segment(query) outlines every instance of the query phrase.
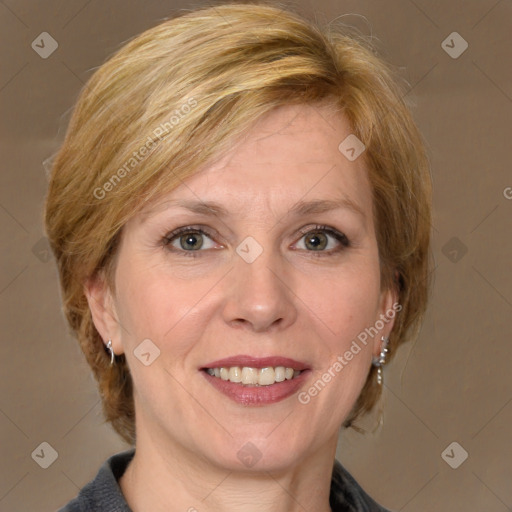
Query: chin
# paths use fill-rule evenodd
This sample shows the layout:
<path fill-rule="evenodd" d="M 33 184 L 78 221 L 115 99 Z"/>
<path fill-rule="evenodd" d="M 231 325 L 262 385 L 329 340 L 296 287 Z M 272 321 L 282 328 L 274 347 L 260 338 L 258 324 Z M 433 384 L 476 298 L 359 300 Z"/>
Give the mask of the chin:
<path fill-rule="evenodd" d="M 220 445 L 216 445 L 215 453 L 208 453 L 210 459 L 218 466 L 225 470 L 236 472 L 278 472 L 289 469 L 300 462 L 306 455 L 307 449 L 302 438 L 290 443 L 290 438 L 276 438 L 271 441 L 264 436 L 259 437 L 248 435 L 235 436 L 219 450 Z"/>

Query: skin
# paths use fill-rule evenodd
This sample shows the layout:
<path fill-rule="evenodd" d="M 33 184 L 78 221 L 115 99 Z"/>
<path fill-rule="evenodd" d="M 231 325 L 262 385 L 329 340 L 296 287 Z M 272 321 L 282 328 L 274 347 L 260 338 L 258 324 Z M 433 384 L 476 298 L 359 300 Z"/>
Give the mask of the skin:
<path fill-rule="evenodd" d="M 390 335 L 392 320 L 349 362 L 307 405 L 299 402 L 296 394 L 270 406 L 246 406 L 233 402 L 208 383 L 198 368 L 221 358 L 242 354 L 289 357 L 307 363 L 312 371 L 300 391 L 307 391 L 349 347 L 358 334 L 381 318 L 397 299 L 392 291 L 381 289 L 378 252 L 372 210 L 371 191 L 363 155 L 351 163 L 337 148 L 351 132 L 347 119 L 329 106 L 282 106 L 259 120 L 242 141 L 216 162 L 200 170 L 157 203 L 134 217 L 124 226 L 115 275 L 115 296 L 100 278 L 91 279 L 85 288 L 96 327 L 105 341 L 112 338 L 115 354 L 125 353 L 134 380 L 137 440 L 135 457 L 120 481 L 121 489 L 133 511 L 266 511 L 330 510 L 328 499 L 332 467 L 340 427 L 352 408 L 364 384 L 374 355 L 380 353 L 380 337 Z M 359 211 L 346 207 L 330 211 L 293 216 L 288 213 L 299 200 L 349 200 Z M 167 247 L 163 240 L 170 231 L 190 225 L 207 229 L 211 236 L 196 235 L 204 245 L 194 252 L 177 236 Z M 193 213 L 169 202 L 176 199 L 219 202 L 229 213 L 224 217 Z M 160 349 L 160 356 L 147 367 L 133 355 L 137 346 L 148 337 Z M 238 245 L 251 235 L 264 251 L 250 264 L 235 252 Z M 236 454 L 248 441 L 254 444 L 262 458 L 251 469 L 242 464 Z M 348 248 L 327 233 L 314 228 L 323 224 L 347 236 Z M 316 233 L 321 247 L 308 244 L 307 231 Z"/>

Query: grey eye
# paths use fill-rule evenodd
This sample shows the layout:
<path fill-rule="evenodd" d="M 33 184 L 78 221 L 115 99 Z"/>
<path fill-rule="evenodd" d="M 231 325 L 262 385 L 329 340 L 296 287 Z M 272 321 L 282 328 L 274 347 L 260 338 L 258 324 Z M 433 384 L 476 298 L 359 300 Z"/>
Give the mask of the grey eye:
<path fill-rule="evenodd" d="M 181 235 L 179 238 L 180 247 L 185 250 L 199 250 L 203 245 L 203 241 L 202 234 L 196 232 L 192 232 L 187 234 Z"/>
<path fill-rule="evenodd" d="M 305 245 L 308 249 L 317 250 L 321 250 L 325 249 L 328 244 L 329 240 L 325 233 L 317 232 L 312 231 L 304 237 L 305 239 Z"/>

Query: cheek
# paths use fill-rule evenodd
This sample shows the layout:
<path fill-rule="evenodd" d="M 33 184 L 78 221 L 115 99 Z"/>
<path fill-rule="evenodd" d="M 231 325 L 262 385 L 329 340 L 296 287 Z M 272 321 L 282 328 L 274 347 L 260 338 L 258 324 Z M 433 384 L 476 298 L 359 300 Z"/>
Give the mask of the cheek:
<path fill-rule="evenodd" d="M 144 339 L 148 338 L 154 341 L 159 347 L 163 347 L 172 340 L 174 353 L 186 350 L 187 337 L 176 335 L 192 324 L 196 325 L 200 320 L 201 305 L 212 288 L 211 278 L 203 279 L 181 279 L 169 275 L 168 268 L 164 268 L 160 265 L 146 266 L 135 258 L 124 260 L 123 264 L 119 266 L 116 277 L 118 283 L 116 308 L 120 323 L 124 328 L 122 334 L 124 344 L 133 348 Z"/>
<path fill-rule="evenodd" d="M 128 272 L 120 272 L 118 291 L 118 313 L 120 321 L 126 326 L 126 332 L 122 334 L 134 338 L 134 341 L 142 336 L 152 338 L 160 329 L 160 325 L 167 317 L 166 313 L 172 300 L 171 296 L 165 293 L 165 287 L 163 283 L 153 280 L 150 273 L 134 272 L 127 268 Z"/>
<path fill-rule="evenodd" d="M 324 352 L 321 365 L 313 381 L 313 387 L 305 391 L 311 397 L 318 395 L 317 404 L 322 410 L 336 410 L 331 420 L 334 426 L 348 415 L 363 387 L 370 367 L 373 347 L 372 329 L 378 317 L 380 295 L 379 274 L 370 266 L 364 271 L 346 274 L 331 282 L 326 294 L 318 295 L 318 314 L 323 320 L 317 323 L 318 329 L 327 324 L 329 328 L 322 337 Z M 327 391 L 323 393 L 324 385 Z"/>
<path fill-rule="evenodd" d="M 380 297 L 380 278 L 378 265 L 373 258 L 365 264 L 343 268 L 320 281 L 316 278 L 316 287 L 313 280 L 308 280 L 303 283 L 301 295 L 307 298 L 304 302 L 316 320 L 319 328 L 337 349 L 343 348 L 346 344 L 351 342 L 360 332 L 374 324 L 378 316 Z"/>

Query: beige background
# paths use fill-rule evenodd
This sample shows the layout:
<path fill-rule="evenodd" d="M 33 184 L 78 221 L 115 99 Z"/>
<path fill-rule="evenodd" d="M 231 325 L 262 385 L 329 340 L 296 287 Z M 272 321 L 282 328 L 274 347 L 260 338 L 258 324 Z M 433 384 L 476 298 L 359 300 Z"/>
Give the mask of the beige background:
<path fill-rule="evenodd" d="M 337 455 L 358 480 L 380 503 L 396 511 L 446 512 L 469 511 L 502 512 L 512 509 L 512 399 L 510 319 L 512 315 L 512 176 L 510 163 L 512 104 L 512 0 L 372 0 L 360 1 L 327 0 L 314 4 L 306 1 L 300 4 L 303 12 L 326 22 L 343 15 L 344 21 L 375 37 L 379 48 L 411 84 L 407 95 L 429 147 L 435 186 L 434 246 L 435 286 L 426 322 L 417 341 L 403 347 L 385 373 L 384 425 L 373 434 L 344 433 Z M 80 89 L 93 71 L 124 41 L 181 8 L 191 8 L 200 3 L 154 1 L 35 1 L 6 0 L 0 4 L 1 69 L 0 82 L 1 129 L 0 222 L 3 243 L 0 283 L 1 336 L 0 363 L 2 390 L 0 394 L 0 511 L 53 511 L 73 497 L 109 455 L 127 448 L 103 421 L 97 391 L 83 359 L 61 316 L 56 271 L 47 253 L 42 231 L 41 210 L 47 184 L 44 168 L 62 140 L 70 111 Z M 31 48 L 31 43 L 45 30 L 58 42 L 58 49 L 45 60 Z M 30 455 L 44 441 L 58 451 L 58 459 L 47 469 L 40 468 Z M 453 470 L 440 455 L 455 440 L 470 456 L 459 468 Z M 470 44 L 467 50 L 455 60 L 440 45 L 455 30 Z M 460 448 L 454 449 L 452 460 L 460 458 Z"/>

